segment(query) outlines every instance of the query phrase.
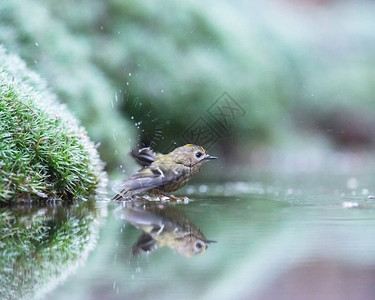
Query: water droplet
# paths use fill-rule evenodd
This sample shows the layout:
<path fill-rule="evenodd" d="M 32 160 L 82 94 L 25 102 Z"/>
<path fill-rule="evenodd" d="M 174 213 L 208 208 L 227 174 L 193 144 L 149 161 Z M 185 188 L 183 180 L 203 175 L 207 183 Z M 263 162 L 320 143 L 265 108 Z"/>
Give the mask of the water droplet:
<path fill-rule="evenodd" d="M 207 192 L 208 188 L 207 185 L 200 185 L 199 188 L 199 192 L 202 193 L 203 193 Z"/>
<path fill-rule="evenodd" d="M 134 116 L 131 116 L 132 121 L 134 118 Z"/>
<path fill-rule="evenodd" d="M 354 208 L 359 207 L 359 204 L 356 202 L 349 201 L 345 201 L 342 203 L 342 207 L 345 208 Z"/>
<path fill-rule="evenodd" d="M 162 88 L 161 93 L 164 93 L 164 90 Z"/>
<path fill-rule="evenodd" d="M 39 44 L 36 42 L 35 43 L 35 44 L 38 48 Z"/>
<path fill-rule="evenodd" d="M 187 194 L 193 194 L 195 190 L 196 189 L 192 186 L 188 186 L 186 190 Z"/>
<path fill-rule="evenodd" d="M 126 85 L 129 86 L 129 82 L 126 82 Z"/>
<path fill-rule="evenodd" d="M 133 76 L 131 75 L 133 74 L 129 73 L 129 77 Z"/>
<path fill-rule="evenodd" d="M 355 189 L 357 188 L 359 184 L 357 179 L 354 177 L 352 177 L 348 179 L 347 184 L 347 188 L 351 189 Z"/>

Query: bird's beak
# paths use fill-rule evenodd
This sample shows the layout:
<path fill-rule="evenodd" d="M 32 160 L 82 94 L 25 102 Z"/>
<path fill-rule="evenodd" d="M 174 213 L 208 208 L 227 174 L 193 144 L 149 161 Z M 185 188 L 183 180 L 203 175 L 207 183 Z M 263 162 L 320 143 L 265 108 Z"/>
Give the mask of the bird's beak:
<path fill-rule="evenodd" d="M 211 240 L 205 240 L 205 242 L 209 244 L 213 243 L 217 243 L 217 241 Z"/>
<path fill-rule="evenodd" d="M 209 155 L 208 155 L 204 158 L 207 160 L 219 159 L 217 158 L 219 157 Z"/>

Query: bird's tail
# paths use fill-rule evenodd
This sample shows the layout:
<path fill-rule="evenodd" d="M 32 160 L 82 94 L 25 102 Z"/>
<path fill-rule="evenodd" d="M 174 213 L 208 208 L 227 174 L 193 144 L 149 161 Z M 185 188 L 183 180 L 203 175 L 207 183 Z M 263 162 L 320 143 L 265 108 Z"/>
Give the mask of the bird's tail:
<path fill-rule="evenodd" d="M 115 195 L 112 199 L 112 201 L 119 201 L 124 199 L 124 195 L 122 194 L 119 194 Z"/>
<path fill-rule="evenodd" d="M 128 198 L 131 198 L 133 193 L 132 192 L 127 182 L 123 183 L 119 183 L 121 184 L 116 183 L 112 186 L 112 190 L 117 194 L 112 198 L 112 201 L 120 201 L 124 200 Z"/>

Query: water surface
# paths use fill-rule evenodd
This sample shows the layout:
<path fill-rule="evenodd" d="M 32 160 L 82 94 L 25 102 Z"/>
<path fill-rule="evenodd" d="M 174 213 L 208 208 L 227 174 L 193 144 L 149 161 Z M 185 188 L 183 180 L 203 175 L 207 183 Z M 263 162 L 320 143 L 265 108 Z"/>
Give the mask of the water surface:
<path fill-rule="evenodd" d="M 374 213 L 375 201 L 372 196 L 375 189 L 369 177 L 344 177 L 336 179 L 336 185 L 323 178 L 311 179 L 302 186 L 298 180 L 291 182 L 269 180 L 229 183 L 221 185 L 205 185 L 191 186 L 182 192 L 189 195 L 189 203 L 139 204 L 96 203 L 102 216 L 98 226 L 97 244 L 80 266 L 71 271 L 64 281 L 45 295 L 43 299 L 102 299 L 301 299 L 375 299 L 375 224 Z"/>

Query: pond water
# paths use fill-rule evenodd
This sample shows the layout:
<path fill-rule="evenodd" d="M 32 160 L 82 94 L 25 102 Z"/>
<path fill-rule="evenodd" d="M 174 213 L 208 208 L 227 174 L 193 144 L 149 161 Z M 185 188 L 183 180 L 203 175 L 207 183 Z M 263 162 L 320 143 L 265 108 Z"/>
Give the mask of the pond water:
<path fill-rule="evenodd" d="M 118 203 L 97 202 L 93 208 L 84 210 L 79 207 L 62 208 L 58 212 L 39 212 L 39 216 L 27 214 L 26 228 L 33 228 L 33 222 L 49 221 L 42 226 L 52 225 L 55 229 L 60 219 L 69 220 L 63 229 L 59 228 L 52 236 L 67 235 L 62 240 L 73 249 L 74 256 L 62 255 L 55 257 L 50 253 L 40 254 L 34 263 L 42 265 L 49 259 L 48 273 L 37 266 L 33 268 L 24 263 L 13 262 L 13 268 L 17 268 L 17 285 L 12 285 L 12 289 L 22 289 L 12 294 L 28 296 L 35 292 L 28 285 L 26 292 L 22 285 L 26 282 L 33 283 L 37 293 L 35 297 L 44 299 L 185 299 L 375 299 L 375 198 L 375 184 L 371 184 L 371 176 L 354 177 L 340 176 L 333 177 L 315 176 L 317 177 L 269 179 L 264 177 L 248 182 L 190 186 L 181 192 L 189 197 L 188 201 L 177 203 Z M 47 243 L 42 239 L 36 239 L 32 242 L 38 251 Z M 58 239 L 51 245 L 58 252 L 64 244 Z M 79 240 L 71 239 L 68 235 L 79 236 Z M 33 278 L 23 282 L 24 277 Z M 59 210 L 55 207 L 46 210 Z"/>

